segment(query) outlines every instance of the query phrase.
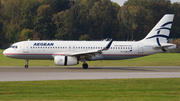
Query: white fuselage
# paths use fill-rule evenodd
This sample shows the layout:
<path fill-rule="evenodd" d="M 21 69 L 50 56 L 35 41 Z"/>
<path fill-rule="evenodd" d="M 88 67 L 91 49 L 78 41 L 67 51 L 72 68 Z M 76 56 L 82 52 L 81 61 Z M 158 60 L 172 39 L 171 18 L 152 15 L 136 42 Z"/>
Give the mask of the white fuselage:
<path fill-rule="evenodd" d="M 103 49 L 108 42 L 108 41 L 21 41 L 23 42 L 18 42 L 12 45 L 12 46 L 16 47 L 14 48 L 10 47 L 3 52 L 4 55 L 8 57 L 20 59 L 48 59 L 53 60 L 54 58 L 54 56 L 61 55 L 64 53 L 81 52 L 92 50 Z M 157 50 L 152 47 L 154 47 L 158 46 L 157 43 L 151 43 L 133 42 L 113 41 L 112 45 L 111 46 L 108 50 L 102 51 L 102 54 L 100 55 L 94 55 L 91 60 L 117 60 L 134 58 L 148 55 L 160 52 L 163 50 Z M 177 46 L 172 47 L 173 48 Z"/>

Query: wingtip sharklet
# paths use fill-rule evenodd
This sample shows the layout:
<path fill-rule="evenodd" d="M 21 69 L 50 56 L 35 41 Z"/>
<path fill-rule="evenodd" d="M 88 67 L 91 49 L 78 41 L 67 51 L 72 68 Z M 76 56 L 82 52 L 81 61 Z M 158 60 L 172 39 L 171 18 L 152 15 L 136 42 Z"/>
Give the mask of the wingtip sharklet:
<path fill-rule="evenodd" d="M 106 41 L 110 40 L 108 39 L 110 38 L 106 38 Z"/>
<path fill-rule="evenodd" d="M 108 50 L 109 49 L 111 45 L 114 40 L 114 38 L 111 39 L 111 40 L 105 48 L 105 49 L 102 50 Z"/>

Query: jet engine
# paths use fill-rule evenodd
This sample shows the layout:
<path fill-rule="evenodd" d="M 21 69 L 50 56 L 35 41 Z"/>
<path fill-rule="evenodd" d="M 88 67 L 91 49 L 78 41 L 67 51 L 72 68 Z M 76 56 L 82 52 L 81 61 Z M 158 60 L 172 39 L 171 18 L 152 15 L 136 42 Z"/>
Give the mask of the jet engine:
<path fill-rule="evenodd" d="M 65 65 L 63 66 L 70 65 L 75 65 L 79 64 L 79 62 L 77 58 L 76 57 L 66 56 L 56 56 L 55 55 L 54 60 L 55 65 Z"/>

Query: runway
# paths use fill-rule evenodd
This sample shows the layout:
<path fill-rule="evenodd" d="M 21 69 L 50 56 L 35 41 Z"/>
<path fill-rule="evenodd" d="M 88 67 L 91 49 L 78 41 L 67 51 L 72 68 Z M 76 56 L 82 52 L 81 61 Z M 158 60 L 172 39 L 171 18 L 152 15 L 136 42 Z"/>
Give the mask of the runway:
<path fill-rule="evenodd" d="M 82 67 L 55 67 L 57 66 L 52 67 L 48 66 L 49 67 L 40 66 L 36 66 L 32 67 L 31 65 L 28 69 L 26 69 L 22 66 L 13 67 L 7 66 L 1 66 L 0 69 L 0 81 L 28 81 L 47 80 L 68 80 L 87 79 L 113 79 L 132 78 L 179 78 L 180 76 L 180 66 L 172 67 L 173 66 L 148 67 L 89 67 L 89 69 L 82 69 Z"/>

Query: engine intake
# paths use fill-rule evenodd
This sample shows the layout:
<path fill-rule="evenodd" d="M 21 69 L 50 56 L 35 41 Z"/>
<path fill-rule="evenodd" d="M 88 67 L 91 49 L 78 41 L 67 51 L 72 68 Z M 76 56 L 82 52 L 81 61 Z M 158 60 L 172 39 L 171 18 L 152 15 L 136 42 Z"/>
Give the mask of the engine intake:
<path fill-rule="evenodd" d="M 77 58 L 76 57 L 66 56 L 56 56 L 55 55 L 54 60 L 55 65 L 65 65 L 63 66 L 70 65 L 75 65 L 79 64 L 79 62 Z"/>

